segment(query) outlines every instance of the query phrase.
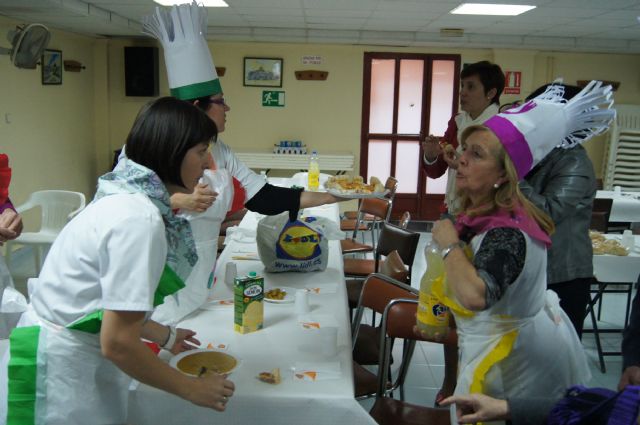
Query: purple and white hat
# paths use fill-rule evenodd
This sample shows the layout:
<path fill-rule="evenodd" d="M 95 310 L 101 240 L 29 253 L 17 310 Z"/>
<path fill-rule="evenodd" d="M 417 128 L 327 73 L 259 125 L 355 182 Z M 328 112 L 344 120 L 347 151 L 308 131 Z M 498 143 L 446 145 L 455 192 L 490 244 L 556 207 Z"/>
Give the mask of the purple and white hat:
<path fill-rule="evenodd" d="M 609 126 L 615 117 L 615 111 L 612 107 L 613 103 L 611 85 L 603 86 L 601 81 L 591 81 L 581 92 L 568 101 L 563 98 L 564 86 L 551 84 L 544 93 L 519 106 L 496 115 L 484 122 L 484 126 L 488 127 L 498 138 L 515 166 L 520 180 L 555 147 L 570 148 L 608 130 Z"/>

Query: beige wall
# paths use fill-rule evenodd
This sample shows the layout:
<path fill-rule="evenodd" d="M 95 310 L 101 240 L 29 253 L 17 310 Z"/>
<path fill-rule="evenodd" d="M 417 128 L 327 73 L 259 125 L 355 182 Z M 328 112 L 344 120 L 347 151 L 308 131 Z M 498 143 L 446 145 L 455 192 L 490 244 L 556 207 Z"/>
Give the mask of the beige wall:
<path fill-rule="evenodd" d="M 10 192 L 14 201 L 18 203 L 25 201 L 29 193 L 42 189 L 65 189 L 91 193 L 95 184 L 96 167 L 95 160 L 94 113 L 94 98 L 96 79 L 94 53 L 95 39 L 54 31 L 48 48 L 63 50 L 63 59 L 73 59 L 81 62 L 87 68 L 79 73 L 63 72 L 63 85 L 41 85 L 41 73 L 39 65 L 35 70 L 18 69 L 11 64 L 8 56 L 0 56 L 0 152 L 8 153 L 13 171 Z M 7 45 L 4 35 L 15 26 L 13 22 L 0 18 L 0 45 Z"/>
<path fill-rule="evenodd" d="M 362 93 L 363 52 L 370 51 L 453 53 L 461 54 L 463 64 L 485 59 L 495 61 L 506 70 L 522 71 L 522 92 L 526 93 L 556 76 L 563 76 L 568 84 L 580 79 L 599 78 L 622 81 L 621 89 L 616 95 L 617 102 L 640 104 L 640 55 L 575 54 L 529 50 L 497 49 L 398 48 L 374 46 L 209 42 L 216 65 L 227 68 L 221 83 L 232 109 L 228 116 L 227 129 L 222 138 L 235 149 L 268 149 L 279 140 L 302 140 L 311 148 L 323 151 L 347 151 L 355 153 L 358 165 Z M 113 150 L 122 145 L 138 110 L 149 98 L 125 97 L 124 92 L 124 45 L 155 45 L 153 41 L 145 39 L 94 39 L 54 30 L 50 47 L 63 50 L 63 59 L 79 59 L 87 68 L 79 73 L 64 72 L 62 86 L 41 86 L 39 70 L 21 70 L 12 66 L 7 57 L 0 57 L 0 150 L 10 154 L 14 175 L 11 191 L 16 202 L 24 201 L 31 191 L 46 188 L 63 188 L 81 191 L 92 197 L 96 177 L 109 169 Z M 242 59 L 246 56 L 279 57 L 284 59 L 283 89 L 286 93 L 286 108 L 263 108 L 260 103 L 262 88 L 242 86 Z M 329 78 L 324 82 L 295 80 L 294 70 L 317 69 L 329 71 Z M 599 174 L 602 163 L 604 144 L 591 141 L 587 146 Z M 323 65 L 311 66 L 301 64 L 302 55 L 320 55 Z M 164 64 L 160 62 L 160 93 L 168 94 Z M 14 22 L 0 18 L 0 36 L 12 27 Z M 503 102 L 518 99 L 523 95 L 503 96 Z"/>

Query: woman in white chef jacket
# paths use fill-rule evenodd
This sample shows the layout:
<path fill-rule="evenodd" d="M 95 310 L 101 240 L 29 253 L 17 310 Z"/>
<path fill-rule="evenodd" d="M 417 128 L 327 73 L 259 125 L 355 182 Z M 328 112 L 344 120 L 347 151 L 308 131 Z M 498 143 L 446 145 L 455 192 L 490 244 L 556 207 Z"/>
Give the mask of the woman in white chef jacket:
<path fill-rule="evenodd" d="M 229 147 L 218 139 L 210 148 L 216 170 L 206 170 L 204 178 L 191 194 L 178 193 L 171 196 L 171 203 L 174 208 L 179 208 L 181 212 L 191 223 L 198 250 L 199 260 L 187 282 L 185 290 L 178 292 L 155 311 L 153 318 L 162 323 L 174 324 L 205 303 L 212 289 L 220 226 L 230 208 L 233 195 L 233 187 L 231 179 L 235 177 L 246 190 L 245 208 L 266 215 L 273 215 L 289 211 L 291 220 L 295 220 L 300 209 L 336 202 L 342 200 L 326 192 L 312 192 L 275 186 L 267 183 L 263 176 L 257 174 L 240 161 Z M 203 110 L 216 125 L 220 134 L 225 128 L 226 114 L 231 108 L 226 104 L 222 92 L 214 95 L 189 101 Z"/>
<path fill-rule="evenodd" d="M 170 194 L 182 191 L 192 192 L 207 165 L 209 144 L 217 135 L 215 127 L 203 113 L 188 103 L 172 98 L 160 98 L 144 108 L 137 117 L 126 143 L 128 156 L 115 171 L 100 177 L 95 200 L 65 227 L 53 245 L 31 294 L 31 303 L 11 336 L 9 349 L 0 368 L 0 423 L 17 424 L 121 424 L 126 422 L 128 388 L 132 378 L 184 398 L 196 404 L 222 411 L 234 390 L 234 384 L 221 375 L 189 377 L 170 367 L 145 346 L 141 338 L 155 342 L 176 353 L 192 347 L 188 342 L 199 344 L 191 330 L 168 328 L 148 319 L 155 306 L 161 303 L 165 297 L 180 289 L 197 259 L 189 222 L 173 214 L 169 201 Z"/>
<path fill-rule="evenodd" d="M 192 194 L 174 194 L 171 199 L 172 208 L 179 208 L 194 228 L 194 235 L 200 259 L 188 281 L 185 289 L 166 301 L 165 305 L 157 309 L 152 318 L 163 323 L 176 323 L 186 315 L 200 307 L 206 300 L 211 286 L 217 251 L 217 240 L 221 223 L 229 209 L 232 192 L 231 176 L 236 178 L 246 191 L 245 208 L 267 215 L 274 215 L 289 210 L 291 220 L 297 218 L 298 209 L 336 202 L 340 199 L 326 193 L 304 192 L 297 189 L 282 188 L 268 184 L 263 177 L 255 173 L 239 160 L 227 145 L 219 140 L 212 145 L 211 154 L 216 171 L 206 172 L 202 183 L 197 186 Z M 167 8 L 156 7 L 155 12 L 142 18 L 144 32 L 159 40 L 163 48 L 169 86 L 172 96 L 192 103 L 202 109 L 215 124 L 219 134 L 225 130 L 226 114 L 230 109 L 223 96 L 223 90 L 204 36 L 207 31 L 207 9 L 194 2 Z"/>

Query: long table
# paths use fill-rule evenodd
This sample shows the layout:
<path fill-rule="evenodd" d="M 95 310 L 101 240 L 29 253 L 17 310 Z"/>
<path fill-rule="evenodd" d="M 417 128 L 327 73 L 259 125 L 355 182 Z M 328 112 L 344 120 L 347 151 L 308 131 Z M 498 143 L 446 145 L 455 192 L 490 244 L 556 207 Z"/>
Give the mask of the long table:
<path fill-rule="evenodd" d="M 239 276 L 252 271 L 265 276 L 265 290 L 276 286 L 303 289 L 311 286 L 321 288 L 319 294 L 309 293 L 311 309 L 310 317 L 338 328 L 338 346 L 336 355 L 329 357 L 319 341 L 315 340 L 312 333 L 302 327 L 294 310 L 294 304 L 264 304 L 264 330 L 242 336 L 233 330 L 233 305 L 218 305 L 219 301 L 232 299 L 232 287 L 224 283 L 225 264 L 233 257 L 250 257 L 257 251 L 255 241 L 246 236 L 227 245 L 219 258 L 215 274 L 216 279 L 210 303 L 205 306 L 212 310 L 198 310 L 183 321 L 179 327 L 194 329 L 204 346 L 225 344 L 228 353 L 238 357 L 241 362 L 229 377 L 236 385 L 236 393 L 228 402 L 226 411 L 222 413 L 196 406 L 175 396 L 145 385 L 139 385 L 130 392 L 129 423 L 138 425 L 179 424 L 279 424 L 376 424 L 354 398 L 354 391 L 349 319 L 342 258 L 339 241 L 329 241 L 329 263 L 326 271 L 307 273 L 265 273 L 261 261 L 241 260 L 236 261 Z M 339 362 L 341 375 L 334 379 L 307 381 L 295 379 L 291 368 L 298 362 Z M 284 376 L 280 385 L 271 385 L 258 381 L 256 377 L 261 371 L 269 371 L 278 366 Z M 323 216 L 338 221 L 338 205 L 329 205 L 305 210 L 306 215 Z M 239 226 L 244 229 L 256 229 L 259 214 L 248 213 Z M 328 293 L 322 294 L 322 288 L 330 289 Z"/>
<path fill-rule="evenodd" d="M 640 236 L 634 236 L 634 246 L 627 256 L 607 255 L 593 255 L 593 272 L 599 284 L 598 290 L 591 298 L 588 315 L 592 322 L 594 329 L 584 329 L 584 332 L 593 332 L 595 335 L 596 347 L 598 354 L 601 372 L 606 374 L 606 365 L 604 361 L 604 356 L 615 355 L 621 355 L 620 351 L 604 351 L 600 339 L 599 333 L 621 333 L 626 325 L 629 314 L 632 294 L 632 286 L 637 280 L 640 273 Z M 606 292 L 613 292 L 622 293 L 627 295 L 624 324 L 618 328 L 598 328 L 594 308 L 597 303 L 602 307 L 601 301 L 603 296 Z M 606 239 L 621 240 L 622 235 L 616 234 L 605 234 Z M 617 284 L 624 287 L 623 289 L 612 289 L 608 286 Z M 598 310 L 598 321 L 600 317 L 600 310 Z"/>
<path fill-rule="evenodd" d="M 640 222 L 640 193 L 636 192 L 622 192 L 599 190 L 596 193 L 596 198 L 611 199 L 613 200 L 612 207 L 610 214 L 609 221 L 614 222 Z"/>

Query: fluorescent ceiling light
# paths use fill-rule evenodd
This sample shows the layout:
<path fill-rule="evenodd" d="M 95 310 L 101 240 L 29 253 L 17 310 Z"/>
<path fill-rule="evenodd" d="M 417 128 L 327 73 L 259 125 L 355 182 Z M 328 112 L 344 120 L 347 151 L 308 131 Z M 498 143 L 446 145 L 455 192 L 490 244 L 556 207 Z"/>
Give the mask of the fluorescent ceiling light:
<path fill-rule="evenodd" d="M 197 3 L 205 6 L 206 7 L 228 7 L 228 4 L 223 0 L 198 0 Z M 161 5 L 168 6 L 176 5 L 180 4 L 191 3 L 191 0 L 153 0 L 157 3 Z"/>
<path fill-rule="evenodd" d="M 526 5 L 493 4 L 471 3 L 464 3 L 459 6 L 450 12 L 452 14 L 483 15 L 515 16 L 536 8 L 536 6 Z"/>

